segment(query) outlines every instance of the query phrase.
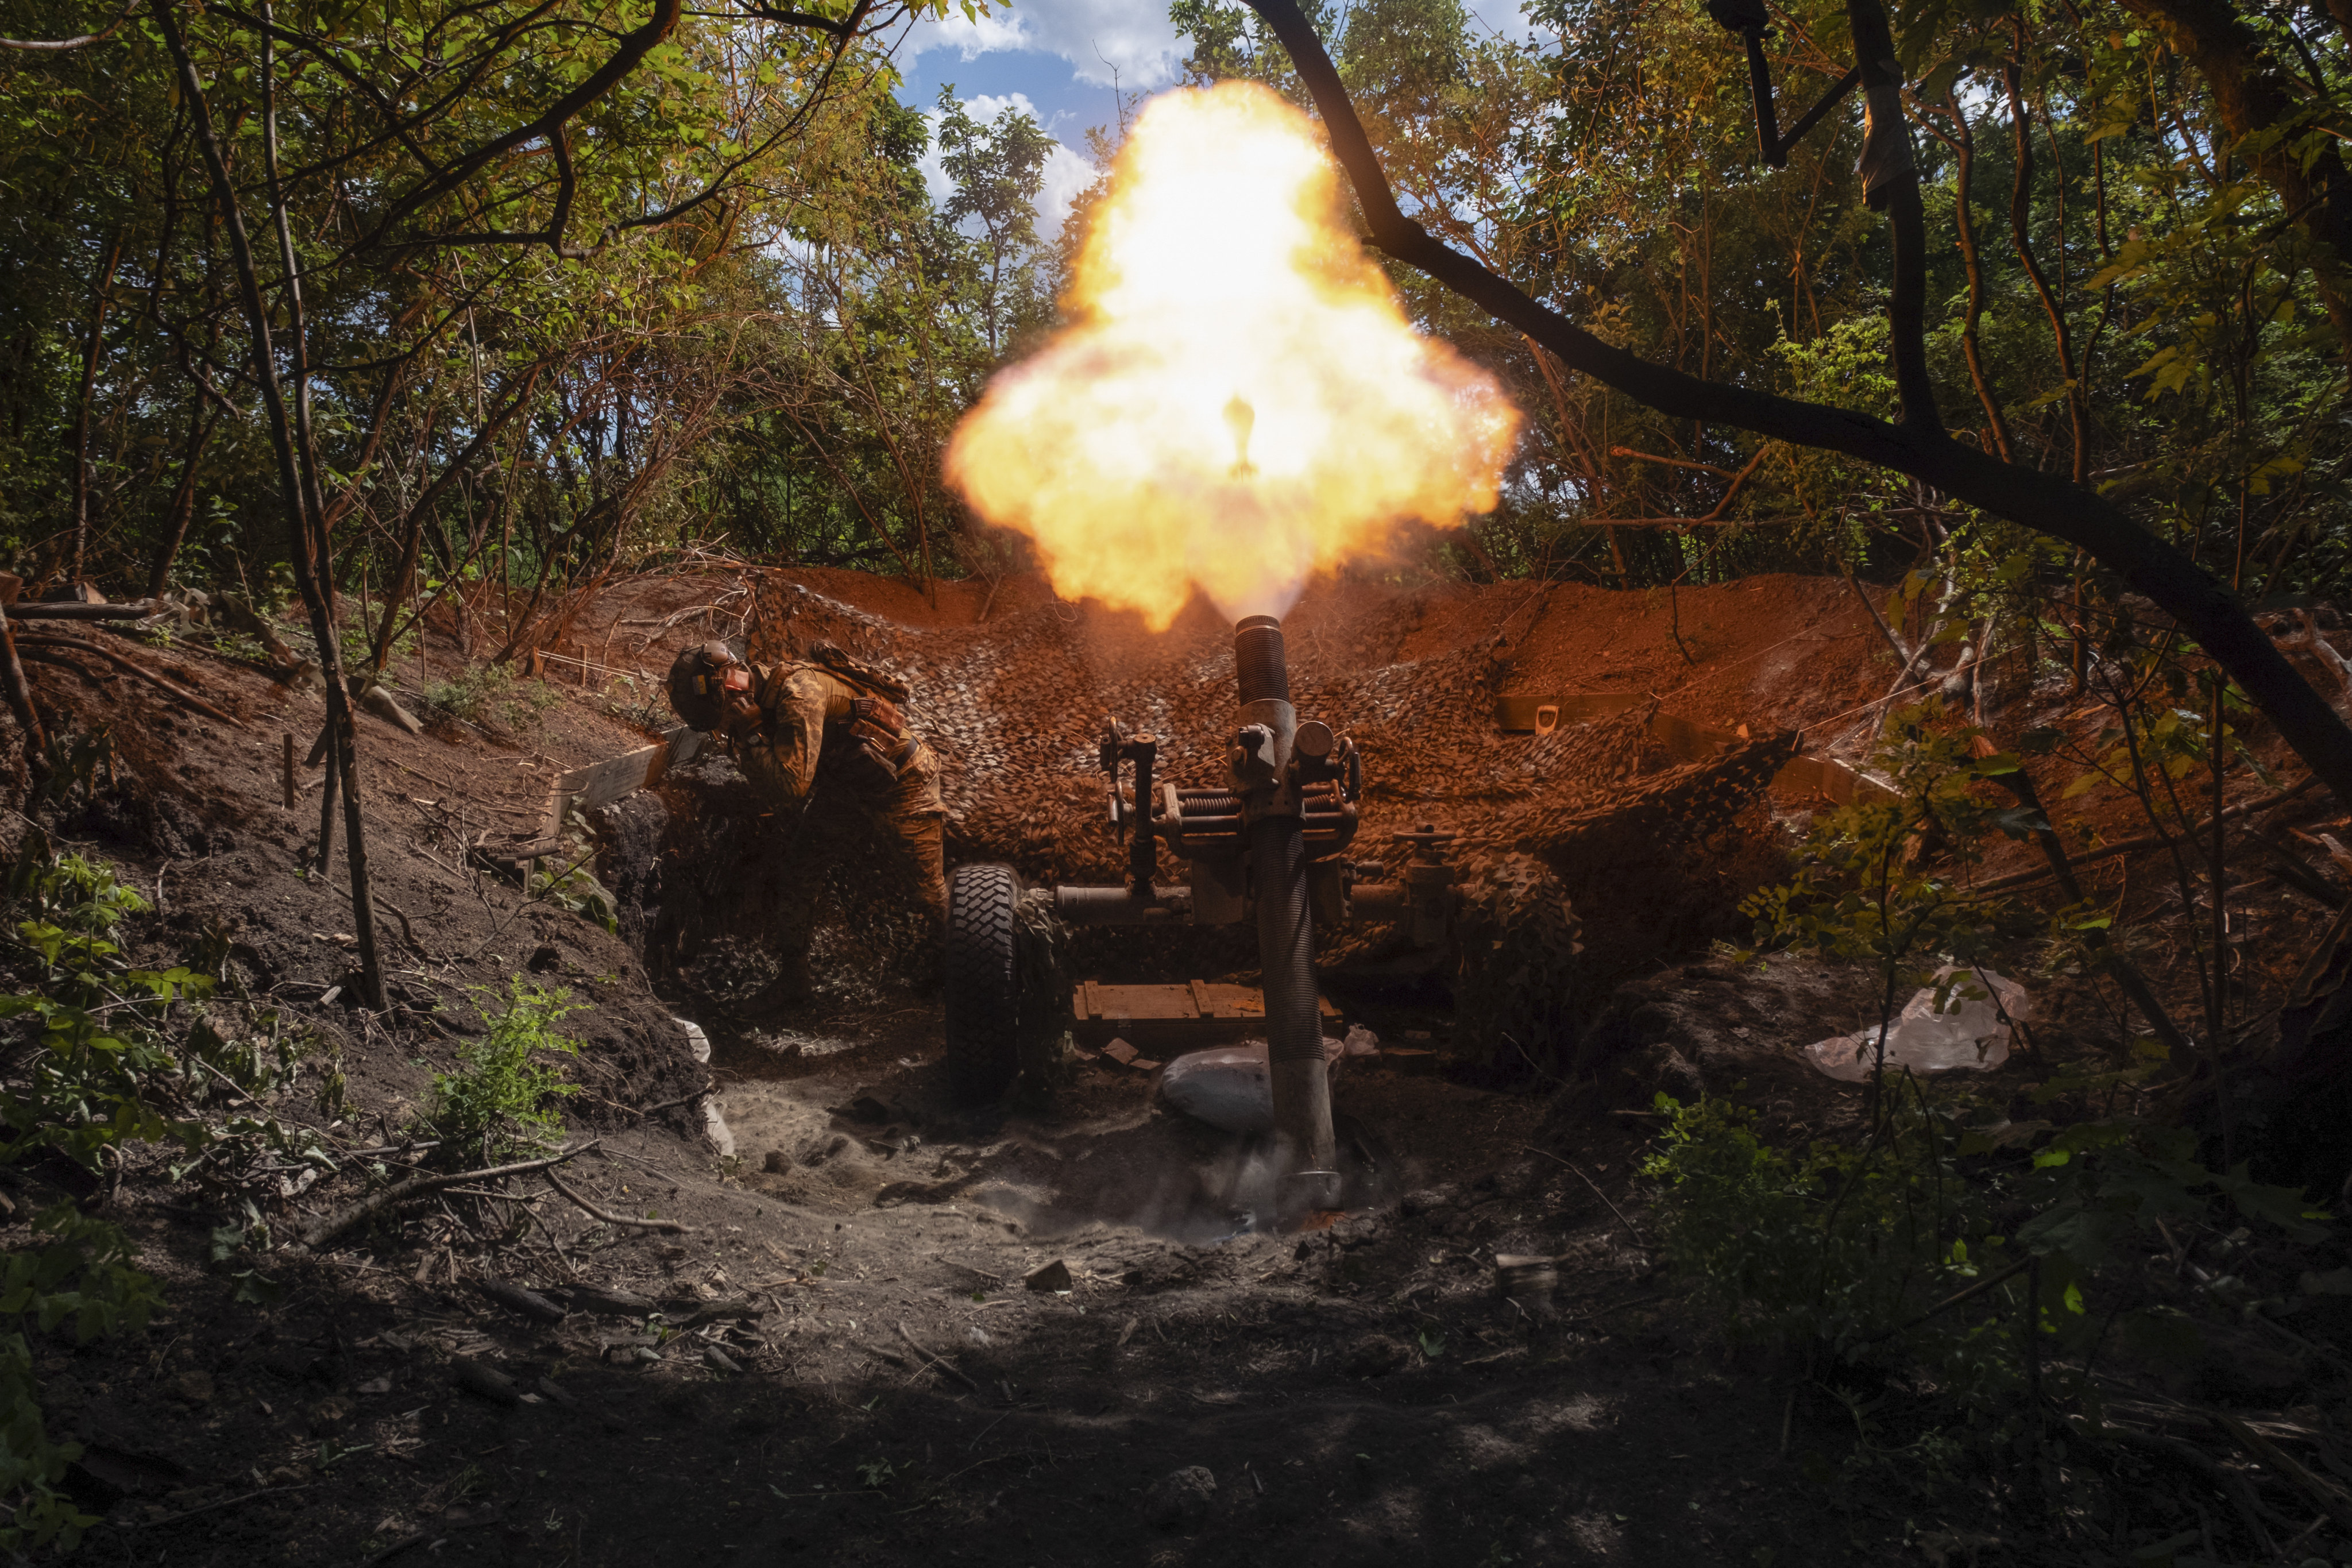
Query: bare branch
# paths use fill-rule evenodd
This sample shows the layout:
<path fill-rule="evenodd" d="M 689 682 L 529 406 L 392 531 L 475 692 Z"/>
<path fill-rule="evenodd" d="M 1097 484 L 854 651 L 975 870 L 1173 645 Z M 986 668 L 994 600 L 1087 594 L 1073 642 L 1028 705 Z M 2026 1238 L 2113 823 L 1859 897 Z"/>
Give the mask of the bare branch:
<path fill-rule="evenodd" d="M 62 40 L 21 40 L 0 37 L 0 48 L 27 53 L 56 54 L 74 51 L 106 41 L 117 32 L 136 10 L 138 0 L 131 0 L 110 23 L 96 33 Z"/>

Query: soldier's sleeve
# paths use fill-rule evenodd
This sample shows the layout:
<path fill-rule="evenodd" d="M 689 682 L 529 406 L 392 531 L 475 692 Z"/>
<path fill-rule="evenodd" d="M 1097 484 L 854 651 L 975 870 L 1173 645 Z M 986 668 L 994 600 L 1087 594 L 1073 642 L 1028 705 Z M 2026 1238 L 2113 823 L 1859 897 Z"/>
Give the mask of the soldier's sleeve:
<path fill-rule="evenodd" d="M 771 715 L 771 732 L 779 784 L 794 800 L 805 798 L 812 787 L 823 742 L 827 704 L 824 684 L 812 678 L 813 672 L 804 669 L 777 674 L 762 700 Z"/>

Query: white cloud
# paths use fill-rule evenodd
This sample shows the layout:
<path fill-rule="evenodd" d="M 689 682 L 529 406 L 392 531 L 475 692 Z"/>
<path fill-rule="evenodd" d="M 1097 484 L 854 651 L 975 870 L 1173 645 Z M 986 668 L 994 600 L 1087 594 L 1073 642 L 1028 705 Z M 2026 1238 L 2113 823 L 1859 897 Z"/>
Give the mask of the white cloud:
<path fill-rule="evenodd" d="M 1057 237 L 1075 200 L 1097 176 L 1092 162 L 1058 141 L 1049 153 L 1043 172 L 1043 184 L 1035 204 L 1040 233 L 1048 239 Z M 961 100 L 973 119 L 986 125 L 1009 108 L 1044 123 L 1044 118 L 1025 93 L 1015 92 L 1008 95 L 978 94 Z M 932 129 L 934 142 L 918 163 L 933 201 L 943 202 L 952 192 L 952 184 L 944 170 L 935 138 L 940 111 L 930 110 L 924 115 Z"/>
<path fill-rule="evenodd" d="M 1078 79 L 1095 86 L 1149 91 L 1175 80 L 1178 64 L 1188 51 L 1166 18 L 1164 6 L 1130 0 L 1022 0 L 1014 6 L 1003 0 L 990 0 L 990 12 L 974 23 L 957 11 L 944 20 L 924 20 L 913 25 L 904 47 L 910 59 L 928 52 L 954 49 L 966 61 L 999 50 L 1025 50 L 1055 55 L 1069 63 Z"/>
<path fill-rule="evenodd" d="M 1068 216 L 1075 199 L 1095 182 L 1099 173 L 1091 162 L 1065 145 L 1057 144 L 1049 157 L 1044 171 L 1044 183 L 1037 203 L 1041 231 L 1050 237 L 1058 236 Z"/>

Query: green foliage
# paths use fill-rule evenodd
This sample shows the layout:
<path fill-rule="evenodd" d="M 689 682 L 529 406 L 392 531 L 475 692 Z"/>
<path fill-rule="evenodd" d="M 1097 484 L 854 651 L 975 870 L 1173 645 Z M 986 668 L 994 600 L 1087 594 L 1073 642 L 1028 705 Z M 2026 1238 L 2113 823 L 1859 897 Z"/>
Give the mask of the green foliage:
<path fill-rule="evenodd" d="M 1759 947 L 1788 947 L 1870 965 L 1880 980 L 1880 1041 L 1905 993 L 1928 983 L 1944 964 L 1973 965 L 2029 927 L 2022 919 L 1972 892 L 1966 880 L 1991 830 L 2023 837 L 2040 822 L 2039 814 L 1995 797 L 1986 784 L 2018 769 L 2016 756 L 1992 751 L 1978 731 L 1949 721 L 1935 706 L 1924 705 L 1891 714 L 1872 763 L 1895 786 L 1890 794 L 1869 793 L 1816 819 L 1790 881 L 1759 890 L 1741 908 L 1756 920 Z"/>
<path fill-rule="evenodd" d="M 578 1087 L 564 1081 L 561 1064 L 543 1058 L 578 1055 L 582 1042 L 559 1034 L 554 1026 L 568 1015 L 584 1010 L 587 1005 L 572 1002 L 569 989 L 546 987 L 514 975 L 503 998 L 490 987 L 473 990 L 488 1027 L 485 1037 L 459 1047 L 457 1071 L 435 1074 L 426 1118 L 442 1138 L 466 1151 L 478 1151 L 487 1163 L 549 1147 L 562 1136 L 562 1117 L 550 1101 L 578 1093 Z"/>
<path fill-rule="evenodd" d="M 212 1128 L 201 1110 L 217 1079 L 265 1092 L 289 1061 L 274 1062 L 251 1041 L 231 1041 L 205 1021 L 187 1026 L 187 1009 L 211 993 L 213 979 L 183 966 L 159 972 L 132 969 L 123 959 L 119 927 L 149 906 L 108 864 L 74 854 L 50 858 L 44 837 L 35 829 L 6 878 L 14 939 L 0 946 L 12 990 L 0 996 L 0 1018 L 16 1020 L 27 1046 L 0 1099 L 0 1117 L 10 1131 L 0 1146 L 0 1165 L 48 1151 L 100 1173 L 128 1141 L 168 1142 L 193 1152 L 237 1131 Z M 80 1342 L 137 1331 L 159 1301 L 152 1279 L 131 1267 L 132 1247 L 118 1229 L 64 1204 L 37 1216 L 33 1245 L 0 1256 L 0 1495 L 14 1510 L 0 1531 L 0 1549 L 20 1552 L 48 1545 L 69 1551 L 90 1522 L 52 1489 L 79 1450 L 47 1437 L 26 1333 L 69 1331 Z"/>
<path fill-rule="evenodd" d="M 510 666 L 495 663 L 466 666 L 448 679 L 426 685 L 422 699 L 428 712 L 437 717 L 513 731 L 530 730 L 542 722 L 544 714 L 562 701 L 561 694 L 543 680 L 518 680 Z"/>
<path fill-rule="evenodd" d="M 1820 1142 L 1795 1152 L 1772 1148 L 1758 1136 L 1752 1112 L 1715 1098 L 1685 1107 L 1662 1094 L 1655 1103 L 1668 1123 L 1643 1173 L 1657 1184 L 1670 1263 L 1694 1282 L 1733 1341 L 1802 1348 L 1832 1362 L 1922 1362 L 1961 1411 L 1999 1414 L 2022 1374 L 2021 1325 L 2030 1315 L 2055 1352 L 2080 1351 L 2095 1329 L 2093 1273 L 2159 1220 L 2202 1215 L 2225 1201 L 2243 1218 L 2302 1241 L 2321 1238 L 2327 1217 L 2292 1191 L 2252 1182 L 2244 1170 L 2219 1173 L 2196 1162 L 2194 1134 L 2126 1118 L 2087 1121 L 2060 1130 L 2046 1122 L 2013 1123 L 1990 1109 L 1936 1105 L 1909 1080 L 1860 1149 Z M 2009 1279 L 1954 1306 L 1960 1291 Z M 2038 1304 L 2027 1310 L 2028 1280 L 2039 1281 Z"/>
<path fill-rule="evenodd" d="M 1643 1175 L 1660 1183 L 1669 1260 L 1694 1279 L 1736 1342 L 1824 1342 L 1836 1349 L 1865 1347 L 1927 1302 L 1917 1286 L 1922 1275 L 1958 1276 L 1974 1267 L 1964 1240 L 1952 1252 L 1943 1237 L 1983 1234 L 1982 1205 L 1955 1181 L 1937 1182 L 1937 1163 L 1818 1144 L 1793 1156 L 1773 1149 L 1757 1136 L 1752 1112 L 1715 1098 L 1685 1107 L 1661 1095 L 1656 1106 L 1670 1117 L 1660 1151 L 1644 1162 Z M 1911 1108 L 1894 1134 L 1892 1147 L 1934 1136 L 1936 1129 Z"/>
<path fill-rule="evenodd" d="M 14 1132 L 0 1147 L 0 1161 L 12 1163 L 35 1148 L 53 1149 L 95 1173 L 103 1151 L 123 1141 L 173 1141 L 194 1150 L 208 1136 L 201 1120 L 170 1113 L 153 1096 L 156 1085 L 202 1071 L 200 1058 L 177 1052 L 157 1031 L 174 1001 L 207 996 L 213 982 L 183 967 L 153 973 L 129 968 L 110 935 L 121 920 L 150 907 L 105 864 L 71 854 L 46 862 L 28 851 L 12 879 L 23 918 L 16 923 L 16 955 L 30 989 L 0 996 L 0 1017 L 27 1019 L 35 1025 L 36 1047 L 23 1072 L 24 1087 L 0 1088 L 0 1116 Z"/>
<path fill-rule="evenodd" d="M 526 882 L 528 893 L 618 934 L 616 905 L 612 894 L 587 868 L 592 853 L 583 853 L 578 858 L 558 865 L 553 857 L 531 866 Z"/>
<path fill-rule="evenodd" d="M 0 1500 L 15 1500 L 13 1510 L 0 1528 L 0 1549 L 17 1553 L 46 1547 L 70 1552 L 95 1519 L 82 1514 L 53 1489 L 79 1453 L 79 1445 L 50 1441 L 39 1405 L 40 1389 L 23 1325 L 30 1324 L 45 1334 L 68 1329 L 78 1343 L 139 1331 L 162 1301 L 152 1279 L 131 1266 L 135 1250 L 119 1229 L 62 1204 L 36 1217 L 34 1246 L 0 1255 Z"/>

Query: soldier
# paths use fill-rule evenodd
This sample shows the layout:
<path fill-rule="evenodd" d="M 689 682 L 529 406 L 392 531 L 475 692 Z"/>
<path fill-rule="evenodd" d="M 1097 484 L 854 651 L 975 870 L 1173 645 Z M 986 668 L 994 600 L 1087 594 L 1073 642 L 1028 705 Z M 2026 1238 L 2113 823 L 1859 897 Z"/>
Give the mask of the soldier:
<path fill-rule="evenodd" d="M 811 647 L 806 659 L 765 667 L 744 664 L 721 642 L 710 641 L 679 654 L 668 677 L 671 706 L 684 722 L 711 733 L 731 754 L 752 788 L 778 806 L 778 820 L 797 824 L 819 784 L 849 792 L 857 799 L 908 871 L 929 918 L 933 948 L 948 916 L 943 861 L 944 809 L 938 784 L 937 754 L 908 730 L 899 709 L 909 694 L 904 685 L 857 663 L 828 642 Z M 785 973 L 752 1005 L 795 999 L 806 994 L 807 902 L 801 900 L 784 946 Z"/>

